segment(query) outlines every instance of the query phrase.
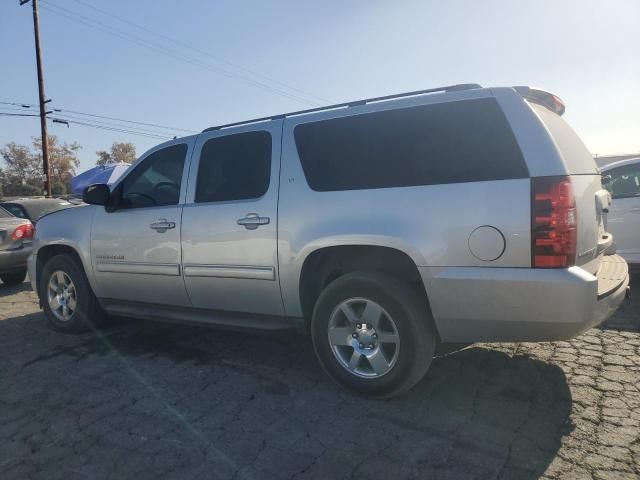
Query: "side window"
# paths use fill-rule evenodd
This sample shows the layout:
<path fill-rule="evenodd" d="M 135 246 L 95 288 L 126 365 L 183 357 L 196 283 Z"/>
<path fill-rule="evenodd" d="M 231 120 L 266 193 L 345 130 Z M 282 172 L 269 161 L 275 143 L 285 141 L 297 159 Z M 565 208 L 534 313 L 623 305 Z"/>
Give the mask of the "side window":
<path fill-rule="evenodd" d="M 125 179 L 119 187 L 118 204 L 117 209 L 127 209 L 174 205 L 179 203 L 182 178 L 187 149 L 187 144 L 178 144 L 157 151 L 151 154 L 138 165 Z"/>
<path fill-rule="evenodd" d="M 270 180 L 272 141 L 270 133 L 263 131 L 254 131 L 213 138 L 205 142 L 202 149 L 197 177 L 195 199 L 195 203 L 227 201 L 259 198 L 267 192 Z"/>
<path fill-rule="evenodd" d="M 481 99 L 450 102 L 370 113 L 301 124 L 295 127 L 294 136 L 302 166 L 308 183 L 314 191 L 354 190 L 497 180 L 528 177 L 528 169 L 510 126 L 495 99 Z"/>
<path fill-rule="evenodd" d="M 638 163 L 614 169 L 606 173 L 612 178 L 606 183 L 605 187 L 611 194 L 613 198 L 620 198 L 640 196 L 640 163 Z"/>

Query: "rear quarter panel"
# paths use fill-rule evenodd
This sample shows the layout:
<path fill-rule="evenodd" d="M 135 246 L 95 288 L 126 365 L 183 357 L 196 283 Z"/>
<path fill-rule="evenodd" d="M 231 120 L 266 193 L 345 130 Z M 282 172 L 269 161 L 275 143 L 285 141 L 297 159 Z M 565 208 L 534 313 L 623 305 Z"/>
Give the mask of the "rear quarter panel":
<path fill-rule="evenodd" d="M 319 248 L 337 245 L 367 245 L 384 246 L 401 250 L 412 258 L 417 266 L 467 267 L 472 266 L 497 267 L 530 267 L 530 183 L 529 178 L 521 179 L 425 186 L 327 192 L 312 191 L 307 182 L 298 156 L 293 131 L 298 124 L 322 119 L 367 112 L 446 101 L 490 96 L 490 90 L 473 90 L 453 94 L 428 96 L 395 102 L 391 105 L 377 104 L 327 112 L 307 117 L 289 118 L 284 121 L 278 226 L 278 248 L 280 275 L 283 299 L 287 315 L 302 316 L 299 295 L 299 280 L 302 267 L 308 255 Z M 468 242 L 470 235 L 478 226 L 490 225 L 500 230 L 505 239 L 505 250 L 501 257 L 491 262 L 482 261 L 471 254 Z"/>

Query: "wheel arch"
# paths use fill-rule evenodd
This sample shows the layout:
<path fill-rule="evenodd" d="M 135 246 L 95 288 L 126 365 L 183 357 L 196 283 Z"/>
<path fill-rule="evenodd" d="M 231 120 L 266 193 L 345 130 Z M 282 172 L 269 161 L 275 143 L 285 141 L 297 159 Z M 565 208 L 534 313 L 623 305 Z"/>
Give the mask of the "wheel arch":
<path fill-rule="evenodd" d="M 79 249 L 72 244 L 59 242 L 45 245 L 40 247 L 37 252 L 36 263 L 36 286 L 39 285 L 41 273 L 47 261 L 55 256 L 63 254 L 69 255 L 75 258 L 84 271 L 86 277 L 92 289 L 95 291 L 92 275 L 88 274 L 91 270 L 91 265 L 87 265 L 83 256 L 79 253 Z"/>
<path fill-rule="evenodd" d="M 322 290 L 333 281 L 348 273 L 359 271 L 374 271 L 384 273 L 399 278 L 412 285 L 423 295 L 428 307 L 428 295 L 423 281 L 418 269 L 419 263 L 407 252 L 393 246 L 362 243 L 346 243 L 338 245 L 320 246 L 309 250 L 301 263 L 300 272 L 298 278 L 298 298 L 302 315 L 307 325 L 311 318 L 315 304 Z"/>

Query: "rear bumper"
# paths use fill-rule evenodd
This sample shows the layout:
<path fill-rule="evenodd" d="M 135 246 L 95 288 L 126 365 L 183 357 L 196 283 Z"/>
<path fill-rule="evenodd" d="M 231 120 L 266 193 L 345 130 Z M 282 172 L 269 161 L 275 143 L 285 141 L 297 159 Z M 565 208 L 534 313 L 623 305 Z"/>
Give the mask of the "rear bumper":
<path fill-rule="evenodd" d="M 4 250 L 0 251 L 0 273 L 15 271 L 26 267 L 27 259 L 32 250 L 31 246 L 23 246 L 22 248 L 11 250 Z"/>
<path fill-rule="evenodd" d="M 491 268 L 473 267 L 423 267 L 419 269 L 427 290 L 431 308 L 442 342 L 545 341 L 565 340 L 576 336 L 611 317 L 626 297 L 629 281 L 627 264 L 620 256 L 613 255 L 604 257 L 598 275 L 593 275 L 578 267 L 564 269 Z"/>

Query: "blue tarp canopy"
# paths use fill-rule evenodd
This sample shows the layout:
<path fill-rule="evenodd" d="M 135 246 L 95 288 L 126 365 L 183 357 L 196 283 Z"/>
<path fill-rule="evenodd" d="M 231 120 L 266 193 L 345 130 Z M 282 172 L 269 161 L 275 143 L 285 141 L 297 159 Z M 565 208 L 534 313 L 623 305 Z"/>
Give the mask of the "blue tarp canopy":
<path fill-rule="evenodd" d="M 72 178 L 71 183 L 72 194 L 82 194 L 82 193 L 86 187 L 92 184 L 101 183 L 111 185 L 130 167 L 130 164 L 124 163 L 114 163 L 102 166 L 98 166 L 90 169 Z"/>

